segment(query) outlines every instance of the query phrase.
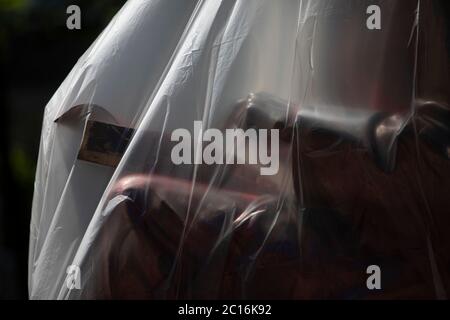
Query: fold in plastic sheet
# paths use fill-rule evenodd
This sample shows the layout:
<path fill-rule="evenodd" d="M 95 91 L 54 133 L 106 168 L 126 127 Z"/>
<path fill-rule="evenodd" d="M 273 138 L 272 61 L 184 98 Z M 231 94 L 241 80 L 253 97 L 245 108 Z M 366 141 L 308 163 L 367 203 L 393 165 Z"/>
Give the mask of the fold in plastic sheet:
<path fill-rule="evenodd" d="M 129 1 L 82 57 L 46 107 L 35 186 L 30 238 L 29 285 L 31 299 L 101 299 L 134 298 L 157 299 L 286 298 L 290 299 L 447 298 L 450 287 L 450 191 L 449 23 L 442 14 L 443 1 L 293 0 L 202 0 Z M 381 29 L 369 30 L 367 7 L 377 5 L 381 11 Z M 381 272 L 381 289 L 369 289 L 367 268 L 377 265 Z M 245 133 L 243 144 L 226 148 L 226 131 Z M 187 147 L 174 158 L 183 135 L 188 135 Z M 215 152 L 204 155 L 214 139 Z"/>

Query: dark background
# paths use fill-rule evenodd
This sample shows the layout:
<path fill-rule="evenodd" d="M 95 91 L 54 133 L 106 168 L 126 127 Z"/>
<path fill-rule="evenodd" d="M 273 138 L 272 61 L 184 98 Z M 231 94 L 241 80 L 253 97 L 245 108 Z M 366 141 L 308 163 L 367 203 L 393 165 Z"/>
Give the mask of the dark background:
<path fill-rule="evenodd" d="M 100 33 L 126 1 L 122 0 L 69 0 L 0 0 L 0 299 L 28 299 L 27 277 L 29 226 L 35 169 L 38 154 L 43 113 L 46 104 L 80 57 Z M 71 3 L 81 7 L 81 30 L 67 30 L 66 23 L 68 16 L 66 10 Z"/>

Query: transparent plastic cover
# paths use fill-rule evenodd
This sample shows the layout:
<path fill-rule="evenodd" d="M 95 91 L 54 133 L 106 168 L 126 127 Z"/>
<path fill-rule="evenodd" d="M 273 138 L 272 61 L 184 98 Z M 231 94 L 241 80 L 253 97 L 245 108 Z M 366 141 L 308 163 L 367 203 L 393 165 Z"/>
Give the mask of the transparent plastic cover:
<path fill-rule="evenodd" d="M 384 0 L 226 0 L 129 0 L 102 34 L 83 55 L 45 108 L 31 224 L 29 263 L 29 290 L 31 299 L 285 299 L 447 298 L 450 287 L 450 193 L 449 25 L 439 1 Z M 381 288 L 370 288 L 370 270 L 381 272 Z"/>

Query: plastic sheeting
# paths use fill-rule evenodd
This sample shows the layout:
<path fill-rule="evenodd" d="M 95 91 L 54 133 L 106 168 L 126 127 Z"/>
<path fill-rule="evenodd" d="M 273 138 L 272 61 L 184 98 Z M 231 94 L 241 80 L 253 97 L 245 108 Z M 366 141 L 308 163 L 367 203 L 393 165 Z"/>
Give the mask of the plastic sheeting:
<path fill-rule="evenodd" d="M 280 1 L 266 0 L 137 0 L 128 2 L 83 56 L 46 106 L 36 178 L 30 236 L 29 287 L 31 299 L 105 299 L 134 298 L 157 299 L 246 299 L 281 298 L 294 299 L 447 298 L 450 287 L 450 169 L 449 164 L 450 136 L 448 26 L 440 1 L 292 0 Z M 367 7 L 376 4 L 381 10 L 381 29 L 369 30 Z M 379 267 L 382 288 L 368 288 L 371 266 Z"/>

